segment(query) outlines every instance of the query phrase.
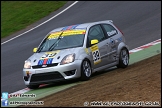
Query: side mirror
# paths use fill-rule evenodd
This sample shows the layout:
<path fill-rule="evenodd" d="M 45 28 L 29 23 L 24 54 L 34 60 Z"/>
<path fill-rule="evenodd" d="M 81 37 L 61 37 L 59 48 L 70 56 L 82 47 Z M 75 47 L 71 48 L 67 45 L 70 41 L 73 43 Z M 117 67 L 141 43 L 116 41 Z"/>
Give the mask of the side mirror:
<path fill-rule="evenodd" d="M 33 50 L 34 54 L 36 52 L 38 48 L 34 48 Z"/>
<path fill-rule="evenodd" d="M 98 42 L 98 40 L 97 39 L 93 39 L 92 41 L 91 39 L 91 45 L 97 44 Z"/>

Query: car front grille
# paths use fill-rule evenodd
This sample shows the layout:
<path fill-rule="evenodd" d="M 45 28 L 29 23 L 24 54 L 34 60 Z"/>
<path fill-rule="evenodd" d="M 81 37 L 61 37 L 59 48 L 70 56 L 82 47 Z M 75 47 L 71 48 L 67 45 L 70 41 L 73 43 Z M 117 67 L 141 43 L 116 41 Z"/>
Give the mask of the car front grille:
<path fill-rule="evenodd" d="M 31 83 L 34 82 L 32 83 L 37 82 L 44 82 L 53 81 L 61 79 L 65 79 L 64 78 L 59 72 L 48 72 L 46 73 L 33 74 L 31 77 L 30 83 L 31 81 Z"/>
<path fill-rule="evenodd" d="M 34 69 L 40 68 L 44 68 L 51 67 L 59 65 L 57 64 L 59 63 L 54 63 L 52 64 L 40 65 L 36 65 L 31 67 Z M 44 66 L 45 66 L 46 67 L 44 67 Z"/>

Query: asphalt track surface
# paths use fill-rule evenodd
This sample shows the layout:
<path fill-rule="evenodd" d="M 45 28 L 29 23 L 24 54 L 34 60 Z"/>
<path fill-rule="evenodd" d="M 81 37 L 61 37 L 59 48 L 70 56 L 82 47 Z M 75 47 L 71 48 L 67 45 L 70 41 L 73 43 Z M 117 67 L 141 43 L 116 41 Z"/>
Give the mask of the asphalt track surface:
<path fill-rule="evenodd" d="M 7 92 L 11 93 L 27 87 L 24 84 L 22 73 L 24 62 L 27 58 L 33 54 L 32 49 L 38 46 L 41 41 L 48 32 L 55 28 L 65 26 L 76 24 L 96 21 L 107 20 L 113 20 L 115 25 L 123 32 L 130 49 L 132 49 L 148 43 L 161 38 L 161 1 L 105 1 L 80 1 L 65 12 L 61 14 L 52 20 L 37 28 L 27 33 L 22 36 L 2 45 L 1 46 L 1 92 Z M 51 17 L 50 15 L 36 23 L 41 23 L 42 21 Z M 9 38 L 1 39 L 1 43 L 2 42 Z M 60 10 L 57 11 L 52 14 L 57 14 Z M 70 4 L 71 2 L 67 2 Z"/>

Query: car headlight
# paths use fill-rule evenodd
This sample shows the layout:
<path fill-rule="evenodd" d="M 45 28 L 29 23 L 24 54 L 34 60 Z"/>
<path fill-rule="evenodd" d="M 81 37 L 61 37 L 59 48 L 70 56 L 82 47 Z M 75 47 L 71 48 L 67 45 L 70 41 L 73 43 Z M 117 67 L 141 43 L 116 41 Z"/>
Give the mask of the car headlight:
<path fill-rule="evenodd" d="M 24 69 L 30 69 L 31 67 L 31 61 L 30 60 L 26 60 L 24 65 Z"/>
<path fill-rule="evenodd" d="M 60 64 L 61 64 L 61 65 L 70 63 L 74 61 L 75 59 L 75 54 L 70 54 L 66 56 L 62 59 L 62 60 Z"/>

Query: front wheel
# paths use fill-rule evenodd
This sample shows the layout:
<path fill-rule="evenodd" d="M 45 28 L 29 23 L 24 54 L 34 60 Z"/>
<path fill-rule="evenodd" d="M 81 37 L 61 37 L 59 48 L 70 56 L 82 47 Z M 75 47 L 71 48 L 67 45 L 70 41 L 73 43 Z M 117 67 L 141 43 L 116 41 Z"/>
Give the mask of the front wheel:
<path fill-rule="evenodd" d="M 119 58 L 119 64 L 116 66 L 119 68 L 126 68 L 128 66 L 129 62 L 129 53 L 127 49 L 125 48 L 123 48 L 120 53 Z"/>
<path fill-rule="evenodd" d="M 28 88 L 32 89 L 36 89 L 40 86 L 38 85 L 27 85 Z"/>
<path fill-rule="evenodd" d="M 88 60 L 84 60 L 81 65 L 81 80 L 85 81 L 90 79 L 92 72 L 91 66 Z"/>

